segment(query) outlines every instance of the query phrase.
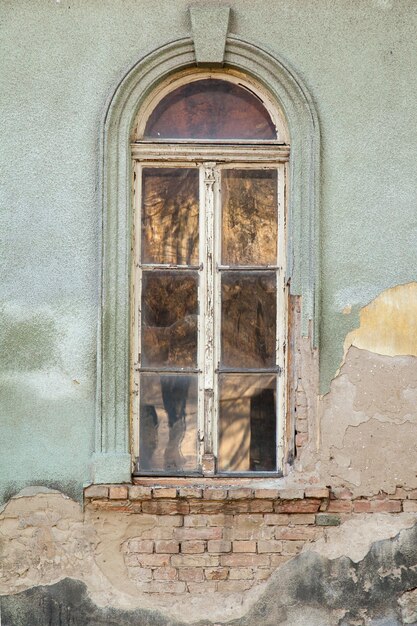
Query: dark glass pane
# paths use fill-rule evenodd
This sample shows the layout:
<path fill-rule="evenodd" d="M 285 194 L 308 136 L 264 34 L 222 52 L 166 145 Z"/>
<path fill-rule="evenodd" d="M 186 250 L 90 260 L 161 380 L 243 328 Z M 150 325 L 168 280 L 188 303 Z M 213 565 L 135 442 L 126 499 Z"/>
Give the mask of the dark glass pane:
<path fill-rule="evenodd" d="M 277 170 L 224 170 L 222 174 L 222 263 L 226 265 L 275 265 L 277 260 Z"/>
<path fill-rule="evenodd" d="M 198 312 L 197 293 L 198 272 L 180 271 L 145 271 L 143 275 L 142 290 L 142 365 L 146 367 L 196 367 L 197 361 L 197 316 Z"/>
<path fill-rule="evenodd" d="M 140 439 L 139 462 L 140 470 L 146 470 L 174 472 L 197 470 L 197 375 L 176 375 L 142 374 L 140 378 L 140 416 L 139 435 Z"/>
<path fill-rule="evenodd" d="M 221 345 L 222 353 L 221 364 L 225 367 L 250 368 L 271 367 L 275 365 L 276 359 L 276 281 L 274 272 L 259 272 L 253 273 L 237 271 L 238 272 L 224 272 L 222 276 L 221 337 Z"/>
<path fill-rule="evenodd" d="M 145 131 L 145 138 L 200 139 L 240 139 L 244 140 L 277 139 L 276 130 L 268 112 L 260 99 L 247 89 L 227 81 L 216 79 L 205 79 L 186 84 L 176 89 L 170 93 L 158 104 L 148 120 Z"/>
<path fill-rule="evenodd" d="M 189 265 L 198 265 L 199 259 L 198 245 L 199 233 L 199 173 L 197 169 L 164 168 L 152 169 L 143 169 L 142 234 L 142 262 L 147 263 Z"/>
<path fill-rule="evenodd" d="M 219 471 L 234 471 L 238 472 L 257 471 L 276 471 L 276 376 L 272 374 L 253 375 L 245 374 L 222 374 L 219 378 L 220 399 L 219 424 Z"/>

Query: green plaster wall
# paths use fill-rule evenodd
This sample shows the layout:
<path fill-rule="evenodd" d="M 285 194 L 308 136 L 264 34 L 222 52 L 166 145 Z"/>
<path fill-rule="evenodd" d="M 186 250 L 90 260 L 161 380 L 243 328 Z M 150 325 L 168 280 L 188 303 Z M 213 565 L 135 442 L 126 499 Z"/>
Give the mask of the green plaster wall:
<path fill-rule="evenodd" d="M 100 128 L 109 99 L 126 70 L 144 54 L 173 39 L 190 35 L 188 1 L 148 0 L 1 0 L 0 120 L 2 141 L 0 146 L 2 263 L 1 380 L 0 410 L 2 431 L 0 481 L 11 490 L 39 481 L 60 485 L 70 492 L 89 478 L 89 464 L 93 450 L 100 253 Z M 326 390 L 340 362 L 345 334 L 357 324 L 357 310 L 389 286 L 415 280 L 417 238 L 415 152 L 417 141 L 417 6 L 414 0 L 251 0 L 231 0 L 230 30 L 244 39 L 252 40 L 288 61 L 308 87 L 319 115 L 322 139 L 321 166 L 321 282 L 320 349 L 322 390 Z M 341 312 L 348 305 L 354 308 L 349 316 Z"/>

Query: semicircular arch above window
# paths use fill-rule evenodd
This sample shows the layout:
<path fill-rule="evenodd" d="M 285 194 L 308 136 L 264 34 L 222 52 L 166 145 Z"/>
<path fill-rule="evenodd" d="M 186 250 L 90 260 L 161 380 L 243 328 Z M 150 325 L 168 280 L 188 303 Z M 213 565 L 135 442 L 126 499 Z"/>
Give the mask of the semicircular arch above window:
<path fill-rule="evenodd" d="M 204 78 L 181 85 L 163 97 L 151 113 L 146 123 L 143 135 L 144 139 L 226 140 L 258 141 L 263 140 L 277 141 L 277 131 L 274 123 L 262 100 L 249 89 L 243 85 L 217 78 Z"/>

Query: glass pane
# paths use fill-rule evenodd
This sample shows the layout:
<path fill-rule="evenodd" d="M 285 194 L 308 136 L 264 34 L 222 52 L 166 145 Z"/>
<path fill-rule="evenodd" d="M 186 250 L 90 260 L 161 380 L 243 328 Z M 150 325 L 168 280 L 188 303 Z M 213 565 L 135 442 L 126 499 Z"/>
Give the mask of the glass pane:
<path fill-rule="evenodd" d="M 148 263 L 190 265 L 198 265 L 199 211 L 198 203 L 199 193 L 199 173 L 197 169 L 164 168 L 152 169 L 143 169 L 142 234 L 142 263 Z"/>
<path fill-rule="evenodd" d="M 276 265 L 277 259 L 277 170 L 224 170 L 222 174 L 222 263 L 226 265 Z"/>
<path fill-rule="evenodd" d="M 145 131 L 145 138 L 200 139 L 240 139 L 245 140 L 276 139 L 277 135 L 275 127 L 261 100 L 246 88 L 227 81 L 216 79 L 205 79 L 186 84 L 176 89 L 170 93 L 158 104 L 148 120 Z"/>
<path fill-rule="evenodd" d="M 219 422 L 219 471 L 276 471 L 276 376 L 272 374 L 253 375 L 245 374 L 222 374 L 219 378 L 220 401 Z"/>
<path fill-rule="evenodd" d="M 191 471 L 197 469 L 197 375 L 176 375 L 142 374 L 140 378 L 140 417 L 139 434 L 140 438 L 139 465 L 141 470 L 167 471 L 171 473 L 177 471 Z"/>
<path fill-rule="evenodd" d="M 197 367 L 197 317 L 198 313 L 197 290 L 198 272 L 180 271 L 145 271 L 143 275 L 142 288 L 142 365 L 146 367 Z"/>
<path fill-rule="evenodd" d="M 261 272 L 251 273 L 239 272 L 223 272 L 222 279 L 221 333 L 222 367 L 250 368 L 271 367 L 275 365 L 276 333 L 276 281 L 274 272 Z"/>

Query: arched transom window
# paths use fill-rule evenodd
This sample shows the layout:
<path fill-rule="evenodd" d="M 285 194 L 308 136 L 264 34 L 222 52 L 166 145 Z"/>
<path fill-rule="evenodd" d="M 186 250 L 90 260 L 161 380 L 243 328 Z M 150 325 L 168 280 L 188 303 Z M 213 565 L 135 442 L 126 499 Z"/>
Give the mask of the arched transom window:
<path fill-rule="evenodd" d="M 132 344 L 132 430 L 136 474 L 185 475 L 276 475 L 281 470 L 285 407 L 286 290 L 285 281 L 285 180 L 289 149 L 285 126 L 281 112 L 258 85 L 237 73 L 186 72 L 169 80 L 150 96 L 138 115 L 132 137 L 134 189 Z"/>

